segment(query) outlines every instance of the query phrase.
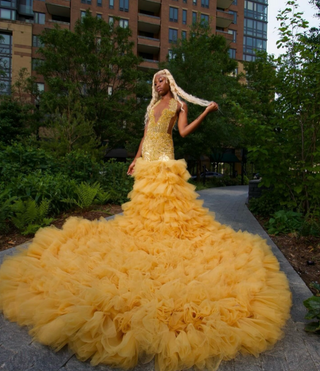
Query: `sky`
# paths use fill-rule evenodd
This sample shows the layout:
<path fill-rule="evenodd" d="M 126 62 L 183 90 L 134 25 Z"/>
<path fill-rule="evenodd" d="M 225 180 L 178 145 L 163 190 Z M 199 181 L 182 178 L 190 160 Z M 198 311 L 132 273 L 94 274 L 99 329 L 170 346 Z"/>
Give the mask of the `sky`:
<path fill-rule="evenodd" d="M 276 42 L 278 38 L 278 31 L 279 23 L 276 19 L 279 10 L 284 10 L 286 7 L 287 0 L 268 0 L 268 32 L 267 53 L 277 56 L 281 53 L 281 49 L 277 49 Z M 299 0 L 299 11 L 304 12 L 303 18 L 309 21 L 309 27 L 320 27 L 320 19 L 315 17 L 316 9 L 310 4 L 308 0 Z"/>

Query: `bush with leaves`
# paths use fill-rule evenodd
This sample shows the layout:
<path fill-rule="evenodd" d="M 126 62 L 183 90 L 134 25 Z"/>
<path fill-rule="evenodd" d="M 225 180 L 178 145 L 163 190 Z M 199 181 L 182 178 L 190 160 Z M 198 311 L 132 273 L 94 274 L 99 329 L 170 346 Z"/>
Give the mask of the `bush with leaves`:
<path fill-rule="evenodd" d="M 12 204 L 16 199 L 16 197 L 9 197 L 10 190 L 8 189 L 1 191 L 1 186 L 0 189 L 0 233 L 6 233 L 9 229 L 9 225 L 8 223 L 12 216 L 12 207 L 11 209 Z"/>
<path fill-rule="evenodd" d="M 305 327 L 305 331 L 310 332 L 312 332 L 320 334 L 320 284 L 316 283 L 312 283 L 309 285 L 315 289 L 317 293 L 313 296 L 303 302 L 304 306 L 307 308 L 308 312 L 305 317 L 306 319 L 311 320 L 317 320 L 316 322 L 312 322 L 306 325 Z"/>
<path fill-rule="evenodd" d="M 12 222 L 15 226 L 23 235 L 30 235 L 35 233 L 39 228 L 50 225 L 54 218 L 48 218 L 47 216 L 49 212 L 50 205 L 50 201 L 43 199 L 39 205 L 37 205 L 36 200 L 30 199 L 24 201 L 20 199 L 13 204 L 11 208 L 13 212 L 13 215 L 11 219 Z"/>
<path fill-rule="evenodd" d="M 304 218 L 302 213 L 297 212 L 293 211 L 280 210 L 275 212 L 266 224 L 266 228 L 268 229 L 268 233 L 276 235 L 279 234 L 284 234 L 289 233 L 296 232 L 300 230 L 303 224 Z"/>
<path fill-rule="evenodd" d="M 116 162 L 111 160 L 103 165 L 104 167 L 99 177 L 99 181 L 101 185 L 104 190 L 110 192 L 110 200 L 115 203 L 121 204 L 128 201 L 127 194 L 132 190 L 134 178 L 127 175 L 127 171 L 129 164 L 121 162 Z"/>
<path fill-rule="evenodd" d="M 91 185 L 87 183 L 83 182 L 81 184 L 76 186 L 75 193 L 75 198 L 70 198 L 62 200 L 64 202 L 77 205 L 80 209 L 87 209 L 95 203 L 101 204 L 107 202 L 110 198 L 110 192 L 104 192 L 101 188 L 100 184 L 97 182 Z"/>
<path fill-rule="evenodd" d="M 24 200 L 31 198 L 37 202 L 40 202 L 45 199 L 50 201 L 50 210 L 54 215 L 59 213 L 68 209 L 68 205 L 61 201 L 66 198 L 74 197 L 77 182 L 65 175 L 60 173 L 52 175 L 43 172 L 39 170 L 26 176 L 24 175 L 20 175 L 12 180 L 7 186 L 10 190 L 10 195 L 19 197 Z"/>

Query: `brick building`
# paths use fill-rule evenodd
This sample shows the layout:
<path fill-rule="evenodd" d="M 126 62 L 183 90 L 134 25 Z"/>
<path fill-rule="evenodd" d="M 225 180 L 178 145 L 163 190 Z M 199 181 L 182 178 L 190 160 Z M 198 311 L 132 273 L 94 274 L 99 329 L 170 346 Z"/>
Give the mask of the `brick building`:
<path fill-rule="evenodd" d="M 39 44 L 38 36 L 45 28 L 53 28 L 56 23 L 62 28 L 73 29 L 76 20 L 85 15 L 85 10 L 90 9 L 93 15 L 104 18 L 107 22 L 112 22 L 114 17 L 119 17 L 121 26 L 131 28 L 137 54 L 143 58 L 142 68 L 158 69 L 158 61 L 164 61 L 171 52 L 171 47 L 177 38 L 188 37 L 189 27 L 193 21 L 201 19 L 208 22 L 217 35 L 223 35 L 230 43 L 230 56 L 241 62 L 242 60 L 253 61 L 255 49 L 266 50 L 267 30 L 267 0 L 140 0 L 0 0 L 0 34 L 3 38 L 0 47 L 0 55 L 7 76 L 1 78 L 3 86 L 1 93 L 10 93 L 10 83 L 15 81 L 19 70 L 24 67 L 30 72 L 37 59 L 36 51 Z M 40 90 L 44 89 L 44 84 L 40 76 L 38 86 Z"/>

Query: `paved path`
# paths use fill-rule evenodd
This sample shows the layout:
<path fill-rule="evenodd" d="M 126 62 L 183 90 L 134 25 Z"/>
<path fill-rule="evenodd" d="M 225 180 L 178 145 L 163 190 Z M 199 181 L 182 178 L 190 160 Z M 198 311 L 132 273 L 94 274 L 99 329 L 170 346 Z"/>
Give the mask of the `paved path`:
<path fill-rule="evenodd" d="M 199 192 L 204 201 L 204 205 L 216 213 L 216 220 L 229 225 L 237 230 L 246 230 L 252 233 L 258 234 L 267 240 L 281 264 L 281 268 L 287 275 L 289 279 L 293 296 L 292 316 L 286 326 L 284 338 L 275 345 L 274 349 L 263 354 L 258 359 L 251 356 L 244 357 L 240 356 L 235 360 L 223 363 L 218 371 L 320 371 L 320 336 L 306 334 L 303 329 L 305 311 L 302 301 L 312 294 L 301 279 L 245 206 L 248 188 L 247 186 L 235 186 L 231 187 L 215 188 Z M 57 353 L 46 347 L 32 341 L 28 334 L 27 330 L 7 321 L 0 315 L 0 371 L 111 371 L 111 367 L 103 366 L 92 367 L 88 362 L 83 363 L 79 361 L 65 349 Z M 138 365 L 133 371 L 154 371 L 153 361 L 146 365 Z M 14 254 L 14 248 L 0 253 L 0 264 L 5 254 Z"/>

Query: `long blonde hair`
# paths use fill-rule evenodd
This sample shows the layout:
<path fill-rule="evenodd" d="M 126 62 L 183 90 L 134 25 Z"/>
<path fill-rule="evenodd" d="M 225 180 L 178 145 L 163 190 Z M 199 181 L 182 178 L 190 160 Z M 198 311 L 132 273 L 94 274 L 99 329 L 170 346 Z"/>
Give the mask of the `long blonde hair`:
<path fill-rule="evenodd" d="M 182 111 L 183 109 L 183 103 L 180 98 L 181 98 L 188 102 L 202 106 L 207 106 L 212 102 L 205 100 L 201 99 L 193 96 L 187 93 L 177 85 L 172 75 L 169 70 L 163 69 L 154 74 L 152 84 L 152 98 L 147 108 L 145 119 L 145 124 L 147 124 L 149 117 L 151 111 L 154 106 L 161 98 L 156 90 L 155 85 L 155 78 L 157 75 L 161 75 L 165 76 L 170 86 L 170 89 L 173 95 L 174 99 L 181 103 Z"/>

